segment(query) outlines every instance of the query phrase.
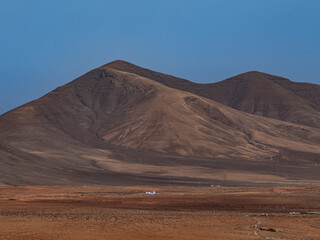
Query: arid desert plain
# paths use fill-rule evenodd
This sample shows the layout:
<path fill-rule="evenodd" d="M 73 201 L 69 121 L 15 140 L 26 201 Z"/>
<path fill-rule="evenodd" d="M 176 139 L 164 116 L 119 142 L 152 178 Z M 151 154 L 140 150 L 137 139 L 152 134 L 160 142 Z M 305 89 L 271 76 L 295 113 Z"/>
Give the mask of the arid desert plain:
<path fill-rule="evenodd" d="M 320 233 L 320 187 L 221 187 L 217 186 L 207 187 L 177 187 L 173 186 L 161 187 L 140 186 L 136 187 L 95 187 L 83 186 L 79 187 L 43 186 L 36 187 L 0 187 L 0 240 L 11 239 L 29 240 L 42 239 L 75 239 L 79 240 L 100 239 L 243 239 L 319 239 Z M 155 191 L 155 194 L 145 194 L 146 191 Z"/>

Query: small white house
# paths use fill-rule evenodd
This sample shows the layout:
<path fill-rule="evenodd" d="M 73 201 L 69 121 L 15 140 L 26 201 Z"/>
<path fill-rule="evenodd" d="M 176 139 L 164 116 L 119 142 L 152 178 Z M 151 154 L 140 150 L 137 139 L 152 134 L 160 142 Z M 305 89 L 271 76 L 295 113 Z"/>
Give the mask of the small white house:
<path fill-rule="evenodd" d="M 146 194 L 153 195 L 157 193 L 154 191 L 148 191 L 144 193 Z"/>

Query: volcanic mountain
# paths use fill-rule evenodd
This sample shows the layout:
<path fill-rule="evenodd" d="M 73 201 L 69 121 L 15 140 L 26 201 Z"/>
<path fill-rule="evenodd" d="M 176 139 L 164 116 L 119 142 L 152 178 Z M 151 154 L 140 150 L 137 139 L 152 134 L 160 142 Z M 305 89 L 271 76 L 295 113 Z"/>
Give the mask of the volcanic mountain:
<path fill-rule="evenodd" d="M 228 185 L 240 184 L 279 183 L 315 183 L 319 181 L 320 141 L 318 96 L 319 86 L 307 84 L 301 85 L 282 78 L 256 72 L 250 72 L 213 84 L 198 84 L 142 68 L 123 61 L 115 61 L 94 70 L 32 102 L 26 104 L 0 116 L 0 184 L 10 185 L 93 184 L 203 184 L 218 183 Z"/>

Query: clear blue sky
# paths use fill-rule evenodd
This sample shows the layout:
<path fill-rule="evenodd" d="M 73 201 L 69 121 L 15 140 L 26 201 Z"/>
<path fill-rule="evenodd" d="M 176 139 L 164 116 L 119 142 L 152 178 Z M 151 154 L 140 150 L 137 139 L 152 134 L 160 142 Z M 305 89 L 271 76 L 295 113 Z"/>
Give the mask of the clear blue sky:
<path fill-rule="evenodd" d="M 320 83 L 320 1 L 316 0 L 232 0 L 196 0 L 192 1 L 182 0 L 126 0 L 103 1 L 59 0 L 50 1 L 38 0 L 0 0 L 0 114 L 29 101 L 37 98 L 59 86 L 68 82 L 94 68 L 116 59 L 122 59 L 144 67 L 181 77 L 197 82 L 215 82 L 246 71 L 256 70 L 287 77 L 295 81 Z"/>

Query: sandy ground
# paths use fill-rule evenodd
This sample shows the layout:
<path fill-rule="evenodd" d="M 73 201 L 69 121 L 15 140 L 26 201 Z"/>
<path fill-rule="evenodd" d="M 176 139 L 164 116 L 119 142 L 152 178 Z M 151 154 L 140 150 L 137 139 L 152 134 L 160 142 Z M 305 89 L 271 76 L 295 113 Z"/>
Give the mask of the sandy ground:
<path fill-rule="evenodd" d="M 17 239 L 21 240 L 32 239 L 195 239 L 320 239 L 320 187 L 141 187 L 43 187 L 5 187 L 0 187 L 0 239 Z M 156 195 L 145 195 L 144 191 L 156 191 Z"/>

